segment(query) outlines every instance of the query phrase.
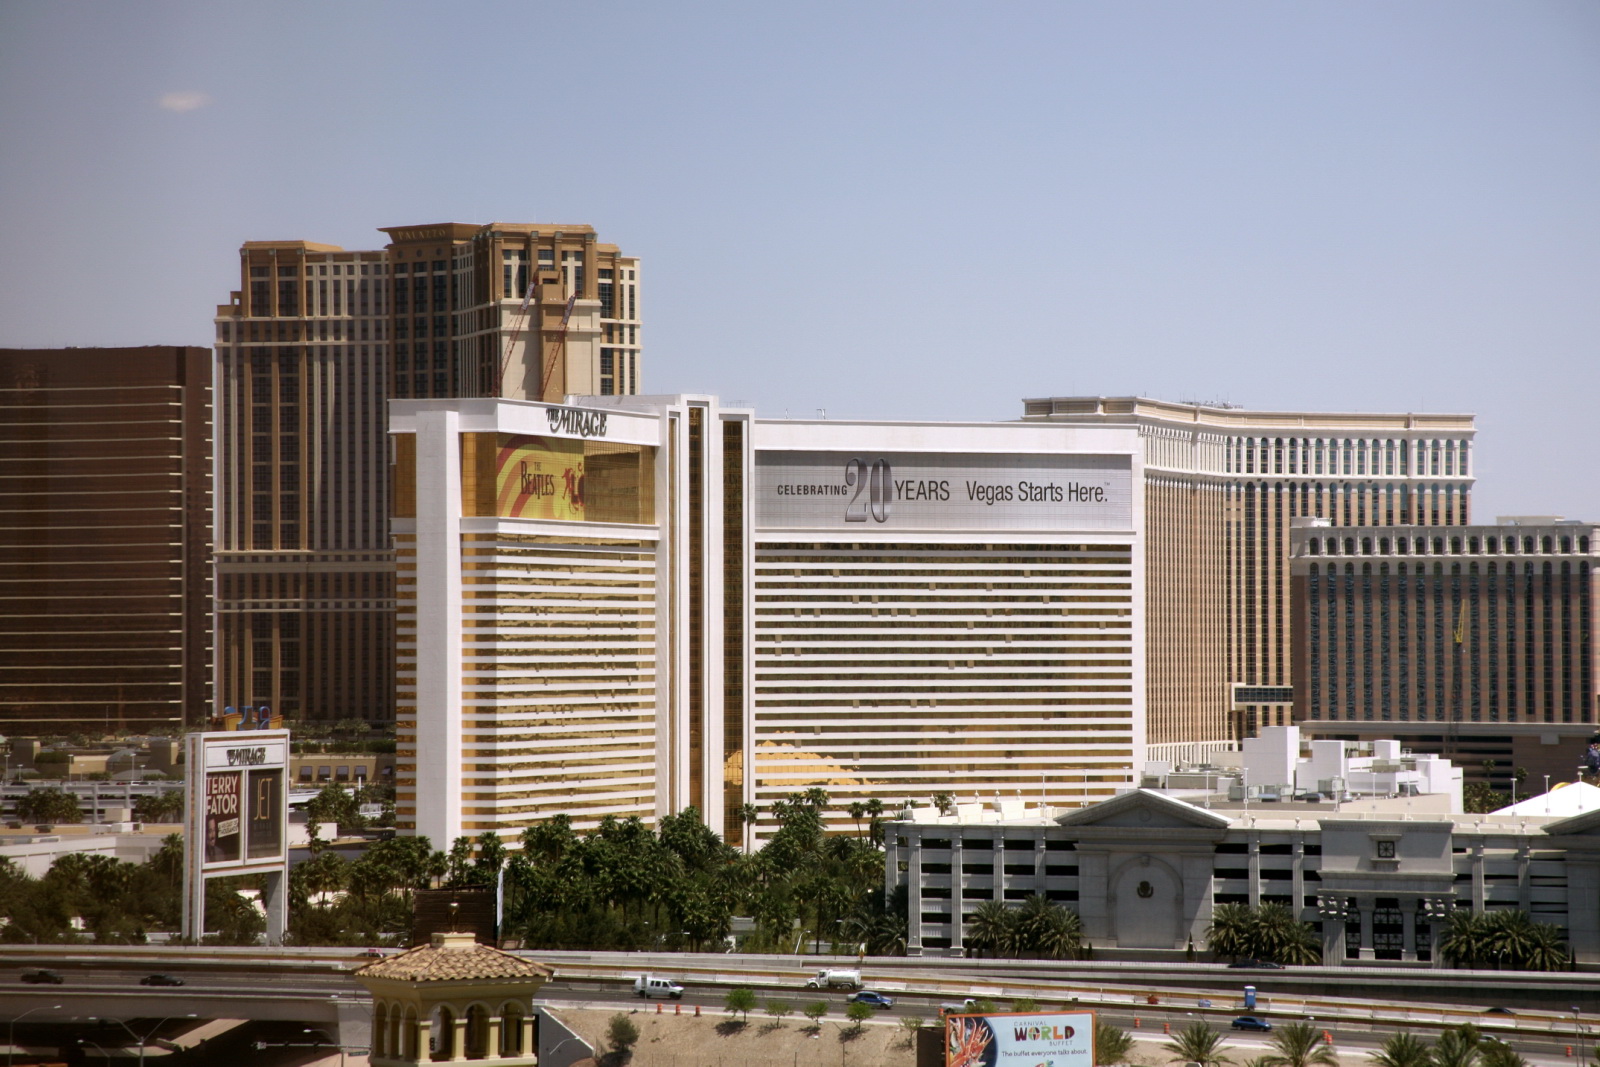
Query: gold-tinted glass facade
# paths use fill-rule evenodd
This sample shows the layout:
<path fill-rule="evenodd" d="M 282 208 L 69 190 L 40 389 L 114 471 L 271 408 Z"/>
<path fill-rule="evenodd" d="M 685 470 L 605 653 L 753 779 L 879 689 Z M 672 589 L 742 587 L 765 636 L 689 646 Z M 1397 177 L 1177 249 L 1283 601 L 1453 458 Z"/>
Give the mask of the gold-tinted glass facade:
<path fill-rule="evenodd" d="M 603 816 L 654 818 L 656 803 L 656 570 L 654 544 L 640 540 L 503 534 L 463 534 L 463 831 L 475 835 L 491 829 L 510 839 L 531 823 L 567 813 L 579 828 L 594 827 Z M 416 827 L 416 632 L 414 538 L 397 537 L 400 590 L 398 700 L 399 745 L 398 822 L 403 829 Z"/>
<path fill-rule="evenodd" d="M 1104 797 L 1126 781 L 1134 746 L 1134 593 L 1131 545 L 1095 543 L 1037 544 L 826 543 L 757 543 L 754 568 L 753 762 L 756 803 L 764 810 L 790 792 L 816 786 L 893 808 L 946 791 L 963 800 L 1019 797 L 1064 806 Z"/>
<path fill-rule="evenodd" d="M 198 348 L 147 347 L 126 349 L 0 350 L 0 733 L 61 734 L 120 729 L 145 730 L 192 726 L 203 722 L 212 701 L 211 487 L 211 352 Z"/>

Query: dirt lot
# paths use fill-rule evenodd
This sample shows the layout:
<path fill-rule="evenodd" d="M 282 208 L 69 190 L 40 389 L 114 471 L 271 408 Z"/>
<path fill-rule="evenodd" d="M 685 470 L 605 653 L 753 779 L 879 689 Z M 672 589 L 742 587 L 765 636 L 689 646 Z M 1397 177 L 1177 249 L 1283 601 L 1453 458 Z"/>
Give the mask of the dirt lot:
<path fill-rule="evenodd" d="M 641 1035 L 631 1060 L 601 1059 L 603 1067 L 625 1063 L 635 1067 L 916 1067 L 917 1055 L 909 1036 L 894 1020 L 869 1021 L 857 1036 L 850 1036 L 848 1023 L 836 1016 L 814 1027 L 802 1016 L 790 1016 L 780 1025 L 758 1011 L 745 1024 L 719 1010 L 708 1010 L 698 1019 L 689 1014 L 675 1016 L 669 1006 L 660 1016 L 651 1008 L 636 1009 L 630 1016 Z M 607 1050 L 606 1030 L 615 1011 L 555 1009 L 558 1016 L 599 1050 Z M 1159 1041 L 1137 1041 L 1128 1062 L 1146 1067 L 1159 1067 L 1169 1060 Z M 935 1063 L 942 1063 L 936 1038 L 932 1043 Z M 587 1066 L 596 1061 L 579 1061 Z"/>

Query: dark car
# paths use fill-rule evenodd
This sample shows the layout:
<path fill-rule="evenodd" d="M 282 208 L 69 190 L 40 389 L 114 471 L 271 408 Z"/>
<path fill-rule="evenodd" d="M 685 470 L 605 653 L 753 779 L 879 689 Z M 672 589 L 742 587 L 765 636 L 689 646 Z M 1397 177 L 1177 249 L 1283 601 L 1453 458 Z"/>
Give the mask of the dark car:
<path fill-rule="evenodd" d="M 41 984 L 64 984 L 64 978 L 59 973 L 44 969 L 36 969 L 23 972 L 21 979 L 24 983 Z"/>
<path fill-rule="evenodd" d="M 894 1003 L 893 999 L 875 991 L 869 990 L 863 990 L 852 994 L 847 998 L 847 1002 L 860 1003 L 883 1009 L 893 1008 Z"/>
<path fill-rule="evenodd" d="M 181 986 L 185 984 L 183 980 L 164 973 L 148 975 L 140 980 L 140 984 L 150 986 Z"/>
<path fill-rule="evenodd" d="M 1501 1006 L 1496 1006 L 1485 1009 L 1485 1014 L 1515 1015 L 1514 1010 Z"/>
<path fill-rule="evenodd" d="M 1239 1016 L 1231 1022 L 1231 1029 L 1242 1030 L 1269 1032 L 1272 1028 L 1270 1023 L 1258 1017 L 1250 1016 Z"/>
<path fill-rule="evenodd" d="M 1282 964 L 1267 960 L 1247 959 L 1242 959 L 1231 963 L 1227 966 L 1236 969 L 1284 969 Z"/>

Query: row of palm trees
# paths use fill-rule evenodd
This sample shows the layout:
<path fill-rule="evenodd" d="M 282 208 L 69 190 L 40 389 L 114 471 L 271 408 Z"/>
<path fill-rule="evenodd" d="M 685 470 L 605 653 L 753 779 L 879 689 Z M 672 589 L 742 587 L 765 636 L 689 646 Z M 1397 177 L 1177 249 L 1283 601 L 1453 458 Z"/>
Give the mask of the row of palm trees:
<path fill-rule="evenodd" d="M 1080 919 L 1076 912 L 1050 901 L 1040 894 L 1030 894 L 1019 907 L 1012 908 L 997 900 L 986 901 L 975 910 L 967 921 L 965 944 L 980 955 L 1008 958 L 1030 958 L 1064 960 L 1079 958 L 1083 950 Z"/>
<path fill-rule="evenodd" d="M 1216 907 L 1207 934 L 1207 946 L 1215 957 L 1259 959 L 1290 965 L 1307 965 L 1321 963 L 1321 950 L 1317 935 L 1309 924 L 1299 920 L 1290 908 L 1281 904 L 1266 903 L 1254 908 L 1239 904 L 1221 904 Z"/>
<path fill-rule="evenodd" d="M 1433 1044 L 1409 1033 L 1392 1034 L 1370 1058 L 1377 1067 L 1528 1067 L 1527 1061 L 1506 1042 L 1482 1034 L 1474 1025 L 1466 1024 L 1445 1030 Z M 1271 1052 L 1244 1062 L 1243 1067 L 1336 1067 L 1338 1061 L 1332 1048 L 1325 1042 L 1322 1032 L 1306 1022 L 1278 1023 L 1270 1038 Z M 1233 1061 L 1226 1053 L 1223 1035 L 1203 1022 L 1194 1022 L 1163 1045 L 1173 1060 L 1196 1063 L 1204 1067 L 1231 1067 Z M 1596 1050 L 1592 1067 L 1600 1067 L 1600 1049 Z"/>
<path fill-rule="evenodd" d="M 1459 967 L 1549 971 L 1566 969 L 1569 957 L 1561 930 L 1552 924 L 1535 922 L 1525 912 L 1515 909 L 1495 909 L 1474 913 L 1462 909 L 1452 913 L 1446 930 L 1440 941 L 1440 950 L 1447 960 Z"/>

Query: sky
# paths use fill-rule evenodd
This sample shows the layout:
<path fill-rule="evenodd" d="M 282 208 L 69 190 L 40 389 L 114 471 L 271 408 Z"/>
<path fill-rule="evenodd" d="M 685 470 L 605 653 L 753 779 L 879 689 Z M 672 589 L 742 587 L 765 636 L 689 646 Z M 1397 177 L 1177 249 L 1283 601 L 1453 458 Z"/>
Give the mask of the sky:
<path fill-rule="evenodd" d="M 1600 4 L 1580 2 L 1334 2 L 772 3 L 38 2 L 0 0 L 0 347 L 210 344 L 214 310 L 238 284 L 237 247 L 246 240 L 307 239 L 362 250 L 384 245 L 377 227 L 445 222 L 585 222 L 640 261 L 644 390 L 710 392 L 767 416 L 1015 419 L 1025 396 L 1131 394 L 1279 409 L 1475 412 L 1479 419 L 1476 517 L 1549 513 L 1600 521 L 1600 358 Z"/>

